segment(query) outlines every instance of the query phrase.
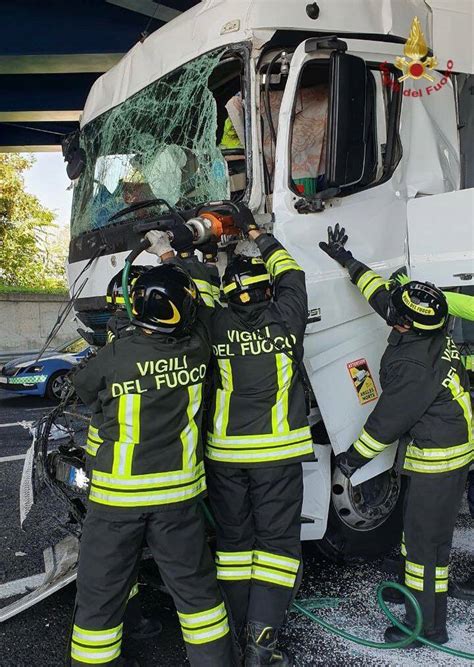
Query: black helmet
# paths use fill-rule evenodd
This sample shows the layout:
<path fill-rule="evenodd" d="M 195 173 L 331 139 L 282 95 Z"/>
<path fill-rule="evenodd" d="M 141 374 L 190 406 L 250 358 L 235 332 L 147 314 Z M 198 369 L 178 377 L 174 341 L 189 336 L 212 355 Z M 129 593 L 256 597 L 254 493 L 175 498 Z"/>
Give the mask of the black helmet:
<path fill-rule="evenodd" d="M 149 330 L 176 337 L 184 336 L 190 332 L 196 319 L 197 311 L 200 300 L 198 289 L 192 279 L 184 270 L 173 264 L 164 264 L 153 268 L 140 276 L 135 282 L 131 291 L 132 310 L 134 317 L 131 321 L 136 325 Z"/>
<path fill-rule="evenodd" d="M 416 333 L 425 334 L 435 334 L 445 326 L 448 315 L 448 307 L 446 299 L 441 290 L 429 283 L 411 281 L 393 289 L 390 295 L 387 317 L 387 323 L 392 326 L 397 325 L 409 325 Z"/>
<path fill-rule="evenodd" d="M 125 304 L 122 287 L 123 269 L 122 269 L 112 278 L 108 285 L 107 289 L 106 300 L 108 309 L 114 312 L 117 310 L 125 310 Z M 129 294 L 130 296 L 130 290 L 137 278 L 152 267 L 150 266 L 132 265 L 128 276 Z"/>
<path fill-rule="evenodd" d="M 222 280 L 224 293 L 231 301 L 241 304 L 254 303 L 262 301 L 268 298 L 268 294 L 267 290 L 271 285 L 271 278 L 263 261 L 262 258 L 248 257 L 236 255 L 228 265 L 226 269 Z"/>

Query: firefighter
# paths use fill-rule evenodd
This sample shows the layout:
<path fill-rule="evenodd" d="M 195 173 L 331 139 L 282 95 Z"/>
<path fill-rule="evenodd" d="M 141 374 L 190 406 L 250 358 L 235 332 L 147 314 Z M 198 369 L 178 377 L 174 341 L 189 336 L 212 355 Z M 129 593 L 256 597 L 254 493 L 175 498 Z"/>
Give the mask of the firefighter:
<path fill-rule="evenodd" d="M 129 337 L 112 340 L 75 377 L 76 392 L 86 404 L 93 405 L 98 399 L 104 416 L 98 434 L 102 441 L 95 457 L 89 495 L 89 505 L 82 536 L 71 652 L 72 664 L 123 664 L 120 658 L 123 614 L 137 571 L 142 542 L 146 539 L 176 606 L 190 663 L 194 666 L 226 667 L 232 664 L 232 648 L 226 609 L 219 591 L 211 555 L 208 549 L 198 502 L 206 488 L 201 438 L 202 388 L 211 350 L 206 318 L 194 282 L 181 268 L 161 265 L 141 275 L 132 288 L 133 323 L 135 328 Z"/>
<path fill-rule="evenodd" d="M 210 408 L 210 423 L 206 453 L 206 468 L 210 504 L 216 521 L 217 550 L 216 554 L 217 574 L 231 613 L 234 631 L 241 645 L 246 644 L 244 665 L 290 665 L 290 658 L 277 649 L 277 636 L 302 574 L 300 529 L 303 489 L 301 461 L 314 459 L 312 439 L 307 419 L 302 374 L 303 338 L 307 316 L 307 300 L 304 272 L 277 240 L 259 230 L 250 211 L 242 203 L 233 220 L 259 247 L 262 258 L 235 257 L 228 266 L 223 277 L 223 290 L 229 302 L 229 308 L 221 308 L 216 299 L 213 305 L 212 338 L 217 376 Z M 175 258 L 161 232 L 153 232 L 146 236 L 155 244 L 150 250 L 166 261 L 179 262 L 197 275 L 199 263 L 185 239 L 173 239 L 172 243 L 179 255 Z M 215 292 L 215 270 L 211 269 L 200 287 L 209 295 Z M 216 254 L 211 245 L 203 253 L 211 267 Z"/>
<path fill-rule="evenodd" d="M 305 395 L 302 377 L 303 338 L 307 319 L 307 299 L 304 274 L 297 263 L 275 238 L 259 230 L 250 211 L 241 205 L 234 222 L 259 247 L 261 258 L 234 257 L 227 267 L 222 283 L 229 307 L 217 311 L 213 319 L 212 342 L 218 370 L 217 385 L 213 398 L 206 453 L 209 497 L 217 526 L 217 573 L 229 604 L 237 637 L 245 644 L 245 665 L 290 665 L 290 658 L 277 648 L 278 633 L 302 575 L 300 533 L 303 487 L 301 462 L 313 459 L 313 443 L 307 419 Z"/>
<path fill-rule="evenodd" d="M 122 286 L 123 269 L 112 278 L 107 287 L 106 302 L 108 310 L 112 313 L 107 323 L 107 344 L 118 338 L 130 335 L 134 329 L 126 312 Z M 137 580 L 132 587 L 124 616 L 124 636 L 129 636 L 135 639 L 149 639 L 161 633 L 162 625 L 158 618 L 154 615 L 146 617 L 142 614 L 139 591 Z M 93 408 L 87 435 L 86 448 L 86 470 L 89 477 L 93 467 L 93 462 L 102 441 L 99 435 L 99 428 L 103 421 L 101 403 L 97 401 Z M 133 285 L 137 278 L 152 267 L 135 265 L 131 267 L 129 278 L 129 288 Z"/>
<path fill-rule="evenodd" d="M 447 333 L 448 306 L 443 293 L 431 284 L 413 281 L 395 286 L 355 259 L 345 247 L 347 237 L 337 224 L 334 231 L 329 227 L 328 242 L 320 242 L 321 249 L 349 271 L 351 279 L 371 305 L 393 328 L 388 340 L 388 346 L 381 360 L 380 377 L 382 393 L 359 436 L 347 451 L 339 455 L 336 460 L 343 474 L 348 477 L 394 442 L 399 440 L 399 464 L 408 480 L 403 519 L 404 529 L 402 552 L 405 559 L 405 583 L 420 603 L 424 620 L 423 636 L 442 645 L 449 640 L 446 626 L 448 579 L 448 564 L 454 528 L 465 486 L 469 465 L 473 456 L 472 415 L 468 377 L 455 344 Z M 406 635 L 396 627 L 388 627 L 384 638 L 389 642 L 401 640 Z M 414 612 L 408 603 L 406 625 L 414 626 Z"/>
<path fill-rule="evenodd" d="M 444 294 L 448 304 L 449 314 L 455 317 L 469 321 L 474 321 L 474 296 L 468 294 L 445 291 Z M 474 570 L 471 566 L 471 573 L 464 581 L 449 581 L 449 596 L 466 601 L 474 601 Z M 474 518 L 474 463 L 471 466 L 468 477 L 468 485 L 467 496 L 470 513 L 472 518 Z M 391 589 L 384 589 L 384 599 L 398 603 L 404 603 L 404 596 Z M 401 269 L 391 276 L 401 284 L 409 283 L 409 279 L 405 272 L 405 269 Z M 473 357 L 472 353 L 461 357 L 462 362 L 468 371 L 473 371 L 472 361 Z"/>

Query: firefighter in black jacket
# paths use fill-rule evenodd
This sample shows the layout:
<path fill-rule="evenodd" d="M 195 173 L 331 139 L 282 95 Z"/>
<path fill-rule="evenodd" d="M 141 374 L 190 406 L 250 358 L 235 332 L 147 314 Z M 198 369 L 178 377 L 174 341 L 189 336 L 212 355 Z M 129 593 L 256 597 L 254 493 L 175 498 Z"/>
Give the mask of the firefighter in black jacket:
<path fill-rule="evenodd" d="M 430 284 L 412 281 L 404 285 L 394 285 L 354 258 L 344 246 L 347 240 L 344 230 L 336 226 L 335 230 L 329 229 L 329 240 L 319 245 L 324 251 L 348 270 L 351 278 L 374 309 L 393 329 L 388 340 L 388 346 L 381 360 L 380 379 L 383 392 L 357 440 L 347 451 L 337 457 L 338 466 L 347 477 L 376 456 L 394 441 L 399 441 L 399 461 L 403 474 L 409 476 L 404 512 L 404 533 L 402 552 L 405 559 L 405 582 L 421 605 L 424 621 L 424 636 L 438 644 L 449 641 L 446 626 L 449 557 L 455 523 L 465 486 L 469 465 L 473 457 L 472 413 L 468 377 L 461 360 L 459 352 L 446 330 L 448 307 L 443 293 Z M 406 635 L 397 627 L 389 627 L 385 633 L 386 642 L 397 641 Z M 407 625 L 414 625 L 413 609 L 407 604 Z"/>
<path fill-rule="evenodd" d="M 123 270 L 121 270 L 110 280 L 106 294 L 106 303 L 111 316 L 107 322 L 107 335 L 106 342 L 109 343 L 116 339 L 131 335 L 135 328 L 131 323 L 125 308 L 122 284 Z M 124 636 L 130 636 L 135 639 L 149 639 L 159 634 L 162 630 L 162 624 L 156 616 L 145 617 L 142 612 L 139 591 L 138 582 L 135 582 L 131 589 L 123 620 L 124 626 L 123 632 Z M 99 399 L 93 407 L 86 442 L 86 467 L 87 475 L 90 476 L 98 449 L 103 442 L 99 434 L 99 429 L 103 421 L 102 409 Z M 139 276 L 149 270 L 152 266 L 133 265 L 130 270 L 128 279 L 130 296 L 130 288 Z"/>
<path fill-rule="evenodd" d="M 225 667 L 232 664 L 232 649 L 226 610 L 220 594 L 197 503 L 206 489 L 201 438 L 202 388 L 211 351 L 205 309 L 200 306 L 198 292 L 191 278 L 177 266 L 162 266 L 148 271 L 135 282 L 132 294 L 135 329 L 131 335 L 109 343 L 75 377 L 76 392 L 85 403 L 92 404 L 99 398 L 104 420 L 99 429 L 101 443 L 95 459 L 91 482 L 88 511 L 82 536 L 71 652 L 72 664 L 120 664 L 122 620 L 128 596 L 135 581 L 142 542 L 145 537 L 159 566 L 162 577 L 175 602 L 190 663 L 195 666 Z"/>
<path fill-rule="evenodd" d="M 258 246 L 262 258 L 235 257 L 228 266 L 223 277 L 223 289 L 230 307 L 217 311 L 213 319 L 212 337 L 214 354 L 218 368 L 218 380 L 211 407 L 211 418 L 206 451 L 209 497 L 217 526 L 217 573 L 229 603 L 237 635 L 246 627 L 245 665 L 290 665 L 290 658 L 277 649 L 277 636 L 302 574 L 300 534 L 303 487 L 301 462 L 313 459 L 313 443 L 307 419 L 305 395 L 302 380 L 303 339 L 307 318 L 307 298 L 304 273 L 296 262 L 276 239 L 258 230 L 251 212 L 241 206 L 241 213 L 233 218 L 236 223 Z"/>
<path fill-rule="evenodd" d="M 217 385 L 210 407 L 210 421 L 206 453 L 209 500 L 216 520 L 217 546 L 216 558 L 217 574 L 229 605 L 235 632 L 241 643 L 246 640 L 245 665 L 290 665 L 288 657 L 276 649 L 278 632 L 302 574 L 300 538 L 300 526 L 303 492 L 301 461 L 314 459 L 312 439 L 307 419 L 302 375 L 303 338 L 307 317 L 307 301 L 304 272 L 276 239 L 258 230 L 252 213 L 242 204 L 233 220 L 259 247 L 262 258 L 235 257 L 229 264 L 223 278 L 223 288 L 229 302 L 229 308 L 221 308 L 217 300 L 211 301 L 211 295 L 215 294 L 215 268 L 208 269 L 207 277 L 201 276 L 200 289 L 207 293 L 208 305 L 213 309 L 212 332 L 213 351 L 218 370 Z M 190 247 L 191 237 L 172 241 L 179 257 L 174 258 L 164 235 L 158 231 L 147 235 L 154 246 L 149 250 L 165 261 L 176 261 L 197 275 L 199 265 Z"/>

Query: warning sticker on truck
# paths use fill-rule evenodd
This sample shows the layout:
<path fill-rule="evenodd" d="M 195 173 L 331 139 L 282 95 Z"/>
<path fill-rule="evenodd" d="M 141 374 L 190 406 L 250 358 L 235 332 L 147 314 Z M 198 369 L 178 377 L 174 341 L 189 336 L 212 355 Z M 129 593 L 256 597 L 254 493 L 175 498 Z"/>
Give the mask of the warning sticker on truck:
<path fill-rule="evenodd" d="M 378 392 L 370 370 L 367 363 L 366 359 L 359 359 L 346 364 L 359 399 L 360 404 L 363 405 L 377 399 L 378 397 Z"/>

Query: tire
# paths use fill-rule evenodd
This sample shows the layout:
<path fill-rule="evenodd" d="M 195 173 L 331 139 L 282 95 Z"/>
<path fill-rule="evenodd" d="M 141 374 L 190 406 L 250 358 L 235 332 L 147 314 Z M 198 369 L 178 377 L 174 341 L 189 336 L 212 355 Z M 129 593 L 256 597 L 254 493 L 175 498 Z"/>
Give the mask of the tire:
<path fill-rule="evenodd" d="M 328 558 L 334 561 L 353 561 L 361 559 L 373 559 L 385 556 L 401 541 L 402 525 L 403 493 L 404 489 L 401 477 L 392 469 L 359 486 L 352 487 L 335 465 L 333 465 L 331 499 L 326 533 L 322 540 L 317 542 L 318 549 Z M 364 500 L 361 491 L 367 489 L 370 483 L 375 496 L 369 507 Z"/>
<path fill-rule="evenodd" d="M 58 401 L 61 399 L 61 393 L 65 378 L 69 372 L 69 370 L 62 370 L 56 372 L 52 374 L 48 381 L 45 392 L 45 395 L 49 400 Z"/>

